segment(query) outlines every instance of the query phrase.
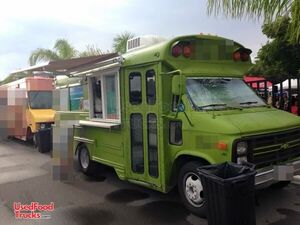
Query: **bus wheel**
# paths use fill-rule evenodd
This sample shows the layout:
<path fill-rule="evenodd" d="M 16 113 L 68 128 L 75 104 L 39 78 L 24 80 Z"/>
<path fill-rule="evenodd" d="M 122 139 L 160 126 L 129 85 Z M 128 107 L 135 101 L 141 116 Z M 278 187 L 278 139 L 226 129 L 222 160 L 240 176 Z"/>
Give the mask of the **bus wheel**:
<path fill-rule="evenodd" d="M 181 169 L 178 178 L 178 190 L 182 201 L 185 206 L 189 211 L 198 216 L 202 217 L 206 217 L 206 202 L 203 193 L 203 187 L 199 176 L 196 169 L 204 165 L 201 162 L 193 161 L 184 165 Z"/>
<path fill-rule="evenodd" d="M 276 189 L 282 189 L 289 185 L 291 182 L 292 181 L 280 181 L 278 182 L 273 184 L 272 187 Z"/>
<path fill-rule="evenodd" d="M 85 145 L 81 145 L 78 150 L 78 159 L 81 171 L 85 174 L 88 175 L 92 175 L 94 170 L 94 162 L 90 159 L 90 155 L 88 149 Z"/>

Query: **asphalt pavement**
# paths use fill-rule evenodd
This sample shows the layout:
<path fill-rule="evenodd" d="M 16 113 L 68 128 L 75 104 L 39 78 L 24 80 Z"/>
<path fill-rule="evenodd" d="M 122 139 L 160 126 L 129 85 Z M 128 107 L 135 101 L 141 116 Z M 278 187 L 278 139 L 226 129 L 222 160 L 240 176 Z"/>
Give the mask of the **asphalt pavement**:
<path fill-rule="evenodd" d="M 61 180 L 53 179 L 51 154 L 42 154 L 33 149 L 31 145 L 17 140 L 0 141 L 0 225 L 23 224 L 88 225 L 104 225 L 108 224 L 115 225 L 158 225 L 162 224 L 183 225 L 206 225 L 207 221 L 189 213 L 182 205 L 176 189 L 167 195 L 119 180 L 113 170 L 106 168 L 100 168 L 96 176 L 91 178 L 80 173 L 75 161 L 72 179 Z M 270 188 L 258 191 L 256 199 L 257 225 L 300 225 L 300 185 L 297 180 L 283 189 Z M 42 211 L 43 219 L 16 219 L 13 204 L 17 202 L 28 204 L 35 202 L 45 204 L 54 203 L 54 210 L 50 212 Z"/>

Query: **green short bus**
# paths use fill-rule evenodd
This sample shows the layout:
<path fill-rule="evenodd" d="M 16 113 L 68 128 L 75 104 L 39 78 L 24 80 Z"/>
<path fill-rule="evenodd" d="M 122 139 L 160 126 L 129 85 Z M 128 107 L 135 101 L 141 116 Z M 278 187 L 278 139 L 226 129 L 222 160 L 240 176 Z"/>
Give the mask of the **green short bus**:
<path fill-rule="evenodd" d="M 208 35 L 189 35 L 162 41 L 152 37 L 141 37 L 130 40 L 127 45 L 128 50 L 126 54 L 106 60 L 94 66 L 73 74 L 75 76 L 83 76 L 88 85 L 89 117 L 81 120 L 74 126 L 74 153 L 77 154 L 82 171 L 87 174 L 91 174 L 96 162 L 113 167 L 119 178 L 162 192 L 167 192 L 177 186 L 184 205 L 191 211 L 200 216 L 205 214 L 206 203 L 201 182 L 197 173 L 197 168 L 209 164 L 216 164 L 228 161 L 239 163 L 250 162 L 256 165 L 256 185 L 262 187 L 277 182 L 287 184 L 300 169 L 300 118 L 269 106 L 241 79 L 252 64 L 250 57 L 251 51 L 235 41 L 220 37 Z"/>

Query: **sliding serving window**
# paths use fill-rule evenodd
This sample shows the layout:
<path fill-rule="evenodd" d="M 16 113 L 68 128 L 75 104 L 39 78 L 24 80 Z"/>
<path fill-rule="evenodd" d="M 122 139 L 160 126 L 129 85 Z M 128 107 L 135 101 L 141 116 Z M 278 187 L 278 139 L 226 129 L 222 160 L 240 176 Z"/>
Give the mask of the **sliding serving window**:
<path fill-rule="evenodd" d="M 89 78 L 90 84 L 90 115 L 91 119 L 96 120 L 120 121 L 120 112 L 119 81 L 119 77 L 117 72 L 114 73 L 100 74 Z"/>

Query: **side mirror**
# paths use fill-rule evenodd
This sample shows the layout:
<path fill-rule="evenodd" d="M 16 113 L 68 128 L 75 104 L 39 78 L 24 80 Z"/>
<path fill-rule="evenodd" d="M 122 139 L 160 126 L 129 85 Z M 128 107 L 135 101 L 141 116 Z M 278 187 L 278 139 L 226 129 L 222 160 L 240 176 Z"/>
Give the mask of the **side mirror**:
<path fill-rule="evenodd" d="M 175 95 L 182 95 L 186 93 L 186 77 L 185 77 L 182 75 L 174 75 L 172 79 L 172 94 Z"/>

